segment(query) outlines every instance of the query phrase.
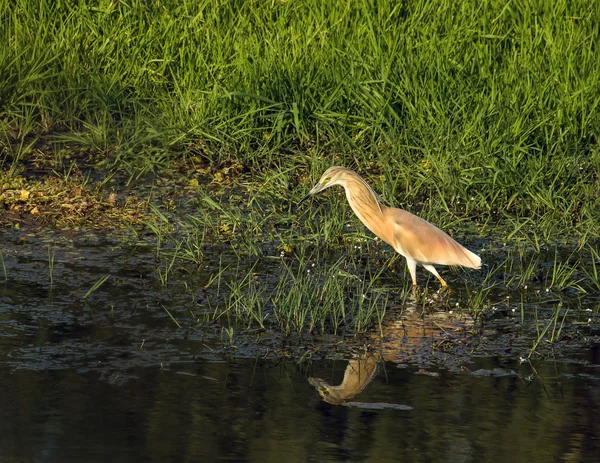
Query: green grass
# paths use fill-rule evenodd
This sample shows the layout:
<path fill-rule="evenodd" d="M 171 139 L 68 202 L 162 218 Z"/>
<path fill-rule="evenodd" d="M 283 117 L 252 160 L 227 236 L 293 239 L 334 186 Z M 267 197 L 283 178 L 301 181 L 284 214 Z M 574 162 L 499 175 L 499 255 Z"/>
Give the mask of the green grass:
<path fill-rule="evenodd" d="M 55 259 L 55 253 L 51 248 L 51 246 L 48 246 L 48 258 L 49 278 L 50 285 L 52 288 L 53 283 L 53 279 Z"/>
<path fill-rule="evenodd" d="M 387 268 L 394 251 L 374 243 L 349 208 L 339 187 L 296 208 L 295 204 L 327 167 L 336 164 L 353 168 L 365 177 L 386 203 L 414 211 L 472 247 L 485 240 L 484 267 L 467 285 L 463 299 L 475 314 L 485 313 L 497 296 L 527 290 L 527 303 L 545 291 L 590 294 L 599 288 L 597 243 L 600 235 L 600 11 L 594 0 L 510 2 L 495 0 L 385 2 L 251 1 L 96 1 L 70 2 L 17 0 L 0 4 L 0 207 L 19 206 L 20 174 L 38 168 L 64 182 L 78 180 L 83 190 L 99 191 L 99 199 L 85 201 L 102 209 L 102 192 L 114 186 L 124 188 L 173 179 L 178 194 L 158 188 L 148 195 L 153 219 L 142 219 L 156 247 L 158 282 L 165 288 L 182 276 L 201 272 L 215 245 L 230 248 L 241 265 L 224 264 L 205 278 L 211 307 L 195 319 L 234 321 L 221 332 L 232 343 L 238 328 L 278 326 L 284 333 L 361 331 L 383 317 L 384 300 L 402 301 L 410 284 L 402 261 L 395 262 L 398 274 Z M 250 262 L 277 258 L 278 278 L 265 278 Z M 310 274 L 308 248 L 337 257 Z M 555 339 L 561 332 L 557 315 L 539 337 Z M 571 255 L 558 254 L 565 244 Z"/>
<path fill-rule="evenodd" d="M 47 156 L 64 156 L 65 148 L 104 168 L 126 172 L 132 182 L 145 173 L 186 163 L 239 163 L 266 181 L 283 180 L 268 187 L 274 196 L 297 197 L 331 164 L 345 164 L 365 173 L 387 202 L 414 208 L 444 224 L 478 221 L 485 232 L 496 221 L 516 221 L 513 237 L 524 238 L 533 227 L 544 241 L 561 231 L 579 236 L 597 235 L 600 190 L 599 115 L 600 93 L 600 11 L 593 0 L 516 2 L 491 1 L 376 2 L 322 2 L 314 0 L 263 2 L 166 1 L 39 2 L 35 4 L 21 0 L 0 6 L 0 146 L 8 167 L 32 157 L 41 142 Z"/>
<path fill-rule="evenodd" d="M 4 258 L 4 254 L 2 250 L 0 250 L 0 264 L 1 262 L 4 278 L 4 282 L 8 281 L 8 276 L 6 264 Z"/>
<path fill-rule="evenodd" d="M 96 281 L 92 287 L 87 291 L 83 297 L 84 300 L 88 298 L 90 296 L 98 289 L 109 279 L 111 275 L 105 275 Z"/>
<path fill-rule="evenodd" d="M 235 259 L 228 264 L 219 261 L 219 267 L 211 272 L 211 277 L 202 288 L 206 300 L 193 315 L 193 323 L 206 323 L 219 321 L 226 330 L 241 331 L 270 329 L 288 336 L 325 335 L 331 333 L 335 335 L 352 334 L 365 331 L 384 316 L 389 290 L 378 287 L 377 276 L 366 271 L 361 275 L 356 275 L 357 267 L 346 258 L 341 258 L 331 265 L 321 261 L 322 257 L 313 253 L 305 246 L 293 259 L 273 256 L 265 261 L 257 260 L 252 264 L 244 258 Z M 206 271 L 199 271 L 197 275 L 202 276 Z"/>

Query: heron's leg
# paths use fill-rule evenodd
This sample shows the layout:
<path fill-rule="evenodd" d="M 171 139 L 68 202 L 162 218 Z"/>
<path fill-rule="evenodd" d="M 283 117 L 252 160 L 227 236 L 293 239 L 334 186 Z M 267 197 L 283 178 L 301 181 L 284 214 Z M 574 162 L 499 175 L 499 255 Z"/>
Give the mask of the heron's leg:
<path fill-rule="evenodd" d="M 442 288 L 446 288 L 447 284 L 444 279 L 440 276 L 432 264 L 422 264 L 423 267 L 434 275 L 439 281 L 442 287 Z"/>
<path fill-rule="evenodd" d="M 416 270 L 417 262 L 414 260 L 407 257 L 406 259 L 409 272 L 411 276 L 413 288 L 417 286 L 416 274 Z"/>

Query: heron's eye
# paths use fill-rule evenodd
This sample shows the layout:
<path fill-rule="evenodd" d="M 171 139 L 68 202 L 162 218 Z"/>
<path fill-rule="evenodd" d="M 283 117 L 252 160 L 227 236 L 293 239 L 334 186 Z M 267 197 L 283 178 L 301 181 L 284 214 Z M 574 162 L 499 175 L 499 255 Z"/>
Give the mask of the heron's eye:
<path fill-rule="evenodd" d="M 325 177 L 327 178 L 323 179 L 322 183 L 324 184 L 328 183 L 331 179 L 331 177 Z"/>

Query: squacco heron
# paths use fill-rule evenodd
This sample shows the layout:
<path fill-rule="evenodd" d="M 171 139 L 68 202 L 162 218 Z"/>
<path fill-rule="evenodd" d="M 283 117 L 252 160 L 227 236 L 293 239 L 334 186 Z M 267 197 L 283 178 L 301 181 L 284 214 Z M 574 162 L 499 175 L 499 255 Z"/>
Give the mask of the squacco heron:
<path fill-rule="evenodd" d="M 438 279 L 444 289 L 448 284 L 437 272 L 434 265 L 459 266 L 478 269 L 482 266 L 480 257 L 459 244 L 447 234 L 435 226 L 411 213 L 397 208 L 387 207 L 381 203 L 372 188 L 355 172 L 344 167 L 334 166 L 326 170 L 319 181 L 299 203 L 331 186 L 340 185 L 344 188 L 348 202 L 355 214 L 371 232 L 394 248 L 394 250 L 406 258 L 408 269 L 411 276 L 413 287 L 417 286 L 416 273 L 417 264 L 421 265 Z"/>

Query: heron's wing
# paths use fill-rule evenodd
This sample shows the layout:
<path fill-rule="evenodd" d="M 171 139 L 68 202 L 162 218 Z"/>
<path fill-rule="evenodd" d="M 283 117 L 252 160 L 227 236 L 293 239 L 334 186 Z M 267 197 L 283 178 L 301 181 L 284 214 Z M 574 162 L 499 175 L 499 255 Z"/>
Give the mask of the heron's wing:
<path fill-rule="evenodd" d="M 394 225 L 393 245 L 398 252 L 420 263 L 456 266 L 462 266 L 472 268 L 481 268 L 481 259 L 476 255 L 462 246 L 443 231 L 426 221 L 406 211 L 395 208 L 389 208 L 385 212 L 390 215 L 387 219 L 392 221 Z"/>

